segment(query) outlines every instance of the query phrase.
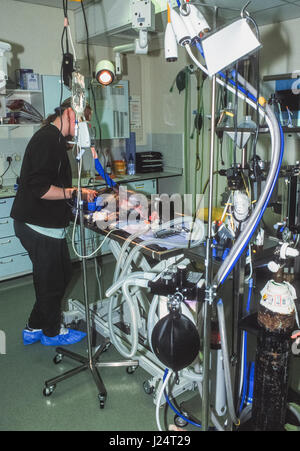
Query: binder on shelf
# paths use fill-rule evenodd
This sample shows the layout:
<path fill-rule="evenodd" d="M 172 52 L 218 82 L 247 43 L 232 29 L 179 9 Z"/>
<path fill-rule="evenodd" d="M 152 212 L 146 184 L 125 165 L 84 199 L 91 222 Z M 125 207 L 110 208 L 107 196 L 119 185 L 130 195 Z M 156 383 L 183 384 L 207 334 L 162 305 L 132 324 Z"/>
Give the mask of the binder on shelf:
<path fill-rule="evenodd" d="M 161 153 L 159 152 L 154 152 L 150 151 L 148 152 L 140 152 L 136 153 L 136 170 L 138 173 L 161 172 L 163 171 L 163 158 Z"/>

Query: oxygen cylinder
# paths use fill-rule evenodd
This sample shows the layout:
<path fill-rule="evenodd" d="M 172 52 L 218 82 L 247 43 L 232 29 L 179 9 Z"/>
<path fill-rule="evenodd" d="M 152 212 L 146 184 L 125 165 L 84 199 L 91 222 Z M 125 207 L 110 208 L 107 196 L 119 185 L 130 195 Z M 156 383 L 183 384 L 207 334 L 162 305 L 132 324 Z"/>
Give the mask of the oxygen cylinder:
<path fill-rule="evenodd" d="M 254 388 L 253 398 L 252 417 L 253 426 L 256 431 L 282 431 L 286 422 L 286 418 L 289 372 L 289 363 L 291 352 L 291 334 L 294 329 L 296 313 L 294 300 L 296 297 L 295 289 L 287 282 L 277 283 L 272 280 L 267 283 L 261 293 L 262 297 L 260 303 L 258 314 L 258 321 L 260 328 L 258 339 L 255 365 Z"/>

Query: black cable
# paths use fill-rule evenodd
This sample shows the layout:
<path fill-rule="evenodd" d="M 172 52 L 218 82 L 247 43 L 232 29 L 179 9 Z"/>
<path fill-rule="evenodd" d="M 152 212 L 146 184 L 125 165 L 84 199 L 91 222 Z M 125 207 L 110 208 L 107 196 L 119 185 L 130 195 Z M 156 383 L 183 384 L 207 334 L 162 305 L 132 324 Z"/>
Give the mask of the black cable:
<path fill-rule="evenodd" d="M 101 154 L 102 152 L 102 132 L 97 110 L 96 105 L 96 99 L 94 90 L 92 84 L 93 74 L 92 74 L 90 57 L 89 50 L 89 34 L 87 20 L 85 10 L 83 3 L 83 0 L 80 1 L 85 25 L 86 33 L 86 46 L 89 70 L 90 80 L 88 89 L 92 94 L 93 104 L 93 108 L 95 115 L 99 133 L 99 147 Z M 107 181 L 104 179 L 106 186 L 107 188 L 108 186 Z M 96 132 L 95 135 L 95 141 L 97 140 L 96 136 Z"/>
<path fill-rule="evenodd" d="M 92 94 L 93 100 L 94 110 L 97 123 L 99 131 L 99 146 L 101 150 L 102 148 L 102 134 L 101 127 L 97 111 L 96 104 L 95 94 L 93 89 L 92 82 L 93 74 L 92 74 L 90 57 L 89 50 L 89 34 L 88 27 L 85 10 L 83 3 L 83 0 L 81 0 L 81 7 L 82 9 L 85 26 L 86 32 L 86 45 L 88 62 L 89 70 L 89 74 L 91 77 L 90 83 L 89 84 L 89 88 Z"/>
<path fill-rule="evenodd" d="M 227 107 L 228 99 L 228 91 L 225 85 L 223 89 L 224 97 L 224 105 L 223 105 L 225 109 Z M 228 74 L 228 70 L 226 70 L 225 75 L 225 82 L 227 86 L 228 84 L 229 77 Z"/>
<path fill-rule="evenodd" d="M 2 178 L 8 171 L 11 165 L 11 161 L 10 159 L 8 166 L 4 172 L 0 175 L 0 178 Z"/>
<path fill-rule="evenodd" d="M 258 140 L 260 123 L 259 107 L 260 87 L 260 70 L 259 53 L 259 49 L 254 56 L 254 62 L 253 66 L 254 72 L 254 78 L 256 82 L 256 86 L 257 94 L 256 96 L 257 100 L 256 107 L 257 105 L 256 112 L 256 132 L 252 145 L 252 150 L 254 162 L 255 162 L 256 158 L 256 149 Z M 259 41 L 261 40 L 259 28 L 257 23 L 253 17 L 249 16 L 246 18 L 252 23 L 255 29 L 257 38 Z M 254 166 L 254 173 L 256 179 L 256 169 Z"/>
<path fill-rule="evenodd" d="M 235 96 L 234 115 L 234 146 L 233 153 L 234 167 L 238 166 L 237 165 L 237 132 L 238 122 L 237 124 L 238 116 L 238 64 L 237 62 L 235 69 Z"/>
<path fill-rule="evenodd" d="M 64 24 L 63 31 L 61 37 L 61 43 L 62 57 L 60 73 L 61 84 L 60 89 L 59 113 L 60 121 L 60 131 L 59 142 L 60 142 L 62 134 L 62 107 L 61 109 L 63 94 L 63 85 L 64 87 L 63 78 L 63 60 L 65 52 L 64 47 L 64 38 L 66 34 L 66 36 L 67 52 L 68 50 L 68 42 L 67 29 L 66 24 Z M 66 21 L 68 21 L 67 6 L 67 0 L 62 0 L 63 5 L 64 17 Z"/>

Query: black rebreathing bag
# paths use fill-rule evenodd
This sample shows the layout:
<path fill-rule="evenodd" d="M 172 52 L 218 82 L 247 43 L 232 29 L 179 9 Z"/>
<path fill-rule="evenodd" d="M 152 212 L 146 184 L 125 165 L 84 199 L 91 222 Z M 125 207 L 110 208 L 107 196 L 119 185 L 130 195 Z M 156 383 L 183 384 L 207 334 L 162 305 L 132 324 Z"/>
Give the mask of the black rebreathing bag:
<path fill-rule="evenodd" d="M 153 330 L 151 338 L 152 349 L 157 357 L 166 367 L 172 369 L 175 373 L 190 365 L 195 359 L 200 349 L 200 338 L 196 327 L 192 321 L 186 316 L 178 312 L 170 312 L 170 313 L 158 321 Z"/>

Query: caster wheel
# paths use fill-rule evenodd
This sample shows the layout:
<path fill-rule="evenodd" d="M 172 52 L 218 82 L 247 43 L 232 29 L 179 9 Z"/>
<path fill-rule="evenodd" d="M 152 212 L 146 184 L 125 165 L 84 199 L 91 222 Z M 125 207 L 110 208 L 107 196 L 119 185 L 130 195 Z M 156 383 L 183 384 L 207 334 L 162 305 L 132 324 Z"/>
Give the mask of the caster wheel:
<path fill-rule="evenodd" d="M 182 428 L 187 426 L 188 424 L 188 422 L 179 416 L 177 415 L 175 415 L 174 420 L 175 425 Z"/>
<path fill-rule="evenodd" d="M 111 344 L 109 341 L 105 346 L 102 352 L 104 352 L 108 351 L 109 347 L 110 349 Z"/>
<path fill-rule="evenodd" d="M 47 397 L 51 396 L 54 391 L 56 387 L 55 384 L 54 386 L 50 386 L 50 387 L 45 386 L 43 390 L 43 394 L 46 398 Z"/>
<path fill-rule="evenodd" d="M 54 358 L 53 360 L 54 364 L 58 364 L 62 362 L 63 358 L 63 355 L 61 354 L 57 354 Z"/>
<path fill-rule="evenodd" d="M 104 409 L 105 405 L 106 397 L 105 395 L 101 395 L 101 394 L 98 396 L 100 405 L 100 409 Z"/>
<path fill-rule="evenodd" d="M 154 387 L 151 385 L 150 385 L 149 381 L 144 381 L 143 386 L 145 393 L 149 395 L 154 393 Z"/>
<path fill-rule="evenodd" d="M 130 366 L 126 368 L 126 372 L 129 374 L 132 374 L 136 371 L 137 367 L 138 366 Z"/>

